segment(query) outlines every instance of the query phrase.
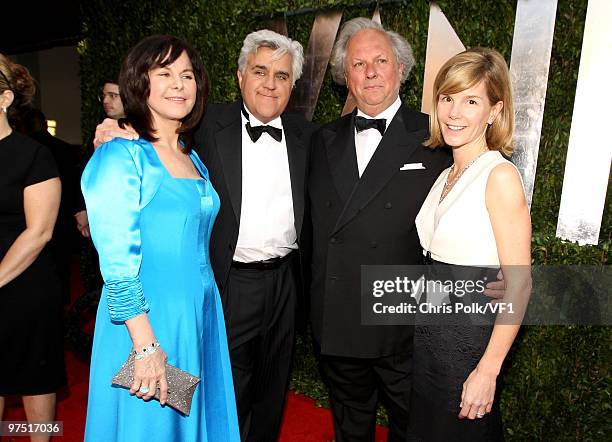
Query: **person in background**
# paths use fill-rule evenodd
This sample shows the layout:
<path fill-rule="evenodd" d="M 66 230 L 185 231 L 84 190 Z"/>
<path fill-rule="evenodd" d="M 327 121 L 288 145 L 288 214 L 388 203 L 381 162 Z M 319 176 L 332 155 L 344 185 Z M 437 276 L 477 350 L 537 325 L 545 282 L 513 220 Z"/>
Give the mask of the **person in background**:
<path fill-rule="evenodd" d="M 98 98 L 103 107 L 106 116 L 114 120 L 118 120 L 125 117 L 125 111 L 121 98 L 117 81 L 108 79 L 103 81 L 101 92 Z M 73 209 L 78 231 L 86 238 L 90 238 L 89 223 L 84 200 L 80 189 L 76 191 L 73 205 Z M 79 179 L 82 174 L 83 169 L 91 157 L 94 151 L 93 146 L 90 146 L 85 153 L 82 163 L 82 167 L 79 174 Z"/>
<path fill-rule="evenodd" d="M 239 442 L 239 433 L 223 311 L 208 252 L 210 236 L 220 203 L 207 171 L 194 149 L 194 132 L 204 112 L 209 86 L 208 78 L 199 54 L 185 42 L 174 37 L 161 35 L 145 38 L 130 51 L 122 66 L 120 80 L 128 122 L 139 135 L 137 140 L 114 139 L 96 150 L 83 173 L 82 186 L 91 225 L 92 238 L 99 255 L 104 284 L 95 325 L 85 437 L 85 441 L 134 441 Z M 165 361 L 201 379 L 195 390 L 189 417 L 165 405 L 168 392 Z M 130 354 L 135 355 L 133 384 L 130 391 L 112 387 L 110 381 Z M 150 401 L 159 387 L 159 402 Z"/>
<path fill-rule="evenodd" d="M 516 315 L 501 320 L 499 315 L 494 326 L 472 324 L 475 318 L 455 313 L 445 323 L 416 326 L 414 340 L 414 383 L 411 402 L 410 425 L 412 441 L 499 441 L 503 438 L 497 381 L 505 358 L 518 332 L 530 290 L 531 238 L 531 221 L 520 176 L 515 166 L 503 156 L 512 154 L 514 115 L 509 74 L 505 59 L 495 50 L 484 48 L 473 48 L 454 56 L 442 66 L 435 79 L 430 120 L 430 136 L 425 145 L 440 151 L 444 145 L 452 150 L 453 164 L 442 172 L 432 187 L 416 219 L 420 242 L 434 275 L 470 275 L 471 281 L 486 280 L 488 269 L 481 266 L 501 267 L 505 277 L 504 303 L 511 303 Z M 487 303 L 486 297 L 479 293 L 472 295 L 450 293 L 450 303 Z M 427 292 L 427 302 L 436 303 L 437 299 Z"/>
<path fill-rule="evenodd" d="M 101 92 L 98 98 L 101 103 L 102 103 L 104 111 L 107 117 L 117 120 L 121 118 L 125 118 L 125 112 L 119 89 L 119 84 L 113 80 L 104 80 Z"/>
<path fill-rule="evenodd" d="M 61 322 L 61 286 L 51 254 L 46 246 L 51 239 L 60 204 L 61 186 L 53 156 L 45 146 L 13 130 L 10 122 L 23 106 L 29 104 L 35 92 L 34 81 L 26 69 L 0 54 L 0 348 L 3 352 L 0 367 L 0 422 L 4 411 L 4 397 L 8 395 L 21 395 L 29 423 L 53 422 L 55 414 L 56 391 L 66 383 L 63 355 L 63 340 Z M 49 435 L 39 434 L 31 436 L 33 441 L 48 441 Z"/>

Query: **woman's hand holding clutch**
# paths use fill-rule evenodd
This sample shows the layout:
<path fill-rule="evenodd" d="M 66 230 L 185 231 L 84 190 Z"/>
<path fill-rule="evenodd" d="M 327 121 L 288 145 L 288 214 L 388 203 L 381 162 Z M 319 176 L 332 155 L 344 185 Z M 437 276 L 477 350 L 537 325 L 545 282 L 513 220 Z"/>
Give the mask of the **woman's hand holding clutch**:
<path fill-rule="evenodd" d="M 154 351 L 140 358 L 137 356 L 143 354 L 136 350 L 137 354 L 134 364 L 134 381 L 129 392 L 145 400 L 150 400 L 155 394 L 158 386 L 160 390 L 160 404 L 165 405 L 168 394 L 168 387 L 166 375 L 166 365 L 167 357 L 162 347 L 147 347 L 154 348 Z"/>

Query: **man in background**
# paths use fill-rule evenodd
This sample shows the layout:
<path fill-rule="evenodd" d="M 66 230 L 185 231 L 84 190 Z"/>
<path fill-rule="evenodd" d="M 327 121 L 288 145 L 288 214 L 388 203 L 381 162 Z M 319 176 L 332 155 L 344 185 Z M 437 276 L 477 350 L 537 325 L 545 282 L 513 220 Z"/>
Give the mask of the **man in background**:
<path fill-rule="evenodd" d="M 125 117 L 124 110 L 119 91 L 119 86 L 114 80 L 106 80 L 103 84 L 100 96 L 98 97 L 103 106 L 105 114 L 110 118 L 117 120 Z"/>
<path fill-rule="evenodd" d="M 103 107 L 105 113 L 107 117 L 116 120 L 126 117 L 120 95 L 118 83 L 114 80 L 104 80 L 102 86 L 101 92 L 98 98 Z M 86 164 L 93 153 L 93 148 L 91 145 L 87 150 L 84 155 L 80 172 L 78 175 L 77 184 L 78 188 L 75 196 L 73 209 L 77 227 L 82 236 L 86 238 L 90 238 L 89 224 L 85 204 L 78 181 Z"/>

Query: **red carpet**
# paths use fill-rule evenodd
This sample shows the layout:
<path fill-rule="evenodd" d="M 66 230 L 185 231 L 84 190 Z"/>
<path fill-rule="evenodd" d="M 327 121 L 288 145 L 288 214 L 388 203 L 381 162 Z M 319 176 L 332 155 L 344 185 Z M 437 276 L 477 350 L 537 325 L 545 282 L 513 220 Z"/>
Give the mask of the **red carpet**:
<path fill-rule="evenodd" d="M 89 367 L 88 362 L 77 359 L 72 352 L 66 351 L 66 362 L 68 374 L 68 386 L 58 393 L 58 403 L 56 421 L 62 421 L 64 426 L 64 437 L 51 438 L 52 440 L 65 441 L 82 441 L 83 437 L 87 400 Z M 4 419 L 6 421 L 25 421 L 25 413 L 19 398 L 11 398 L 7 401 Z M 28 441 L 28 438 L 17 437 L 13 438 L 4 437 L 0 439 L 2 442 L 16 441 Z"/>
<path fill-rule="evenodd" d="M 66 351 L 66 364 L 68 376 L 68 386 L 58 393 L 57 421 L 62 421 L 64 426 L 64 436 L 51 439 L 64 442 L 83 441 L 88 388 L 89 361 L 78 357 L 71 351 Z M 332 441 L 334 437 L 332 418 L 329 409 L 316 407 L 314 400 L 290 391 L 288 395 L 280 438 L 280 442 L 321 442 Z M 25 421 L 25 413 L 19 398 L 7 398 L 4 421 Z M 73 292 L 79 294 L 83 293 L 78 274 L 78 266 L 75 262 L 73 277 Z M 387 429 L 378 425 L 376 433 L 376 442 L 386 441 Z M 24 437 L 0 437 L 0 442 L 13 442 L 30 441 Z"/>
<path fill-rule="evenodd" d="M 317 408 L 313 400 L 304 396 L 289 392 L 280 439 L 281 442 L 321 442 L 330 441 L 334 438 L 332 421 L 330 411 L 325 408 Z M 83 437 L 87 398 L 88 382 L 88 363 L 75 357 L 72 352 L 68 351 L 66 357 L 69 384 L 67 388 L 61 391 L 58 396 L 58 410 L 56 420 L 64 422 L 64 436 L 51 439 L 59 441 L 72 442 L 82 441 Z M 25 414 L 21 402 L 14 398 L 7 402 L 4 421 L 25 420 Z M 387 428 L 377 427 L 376 442 L 386 441 Z M 5 442 L 29 441 L 29 438 L 15 437 L 3 437 L 0 441 Z"/>

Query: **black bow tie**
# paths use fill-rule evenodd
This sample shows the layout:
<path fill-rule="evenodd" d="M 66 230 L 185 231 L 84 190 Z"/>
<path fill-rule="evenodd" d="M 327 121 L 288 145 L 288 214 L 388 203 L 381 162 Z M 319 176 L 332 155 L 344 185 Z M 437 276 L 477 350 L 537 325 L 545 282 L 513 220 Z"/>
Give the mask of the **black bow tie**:
<path fill-rule="evenodd" d="M 386 119 L 372 119 L 359 116 L 355 116 L 355 128 L 358 133 L 364 130 L 369 129 L 377 129 L 380 133 L 383 137 L 386 127 Z"/>
<path fill-rule="evenodd" d="M 272 138 L 278 142 L 282 141 L 282 129 L 267 125 L 254 126 L 254 127 L 250 125 L 250 122 L 246 122 L 246 129 L 251 139 L 255 143 L 259 139 L 264 132 L 267 132 Z"/>

